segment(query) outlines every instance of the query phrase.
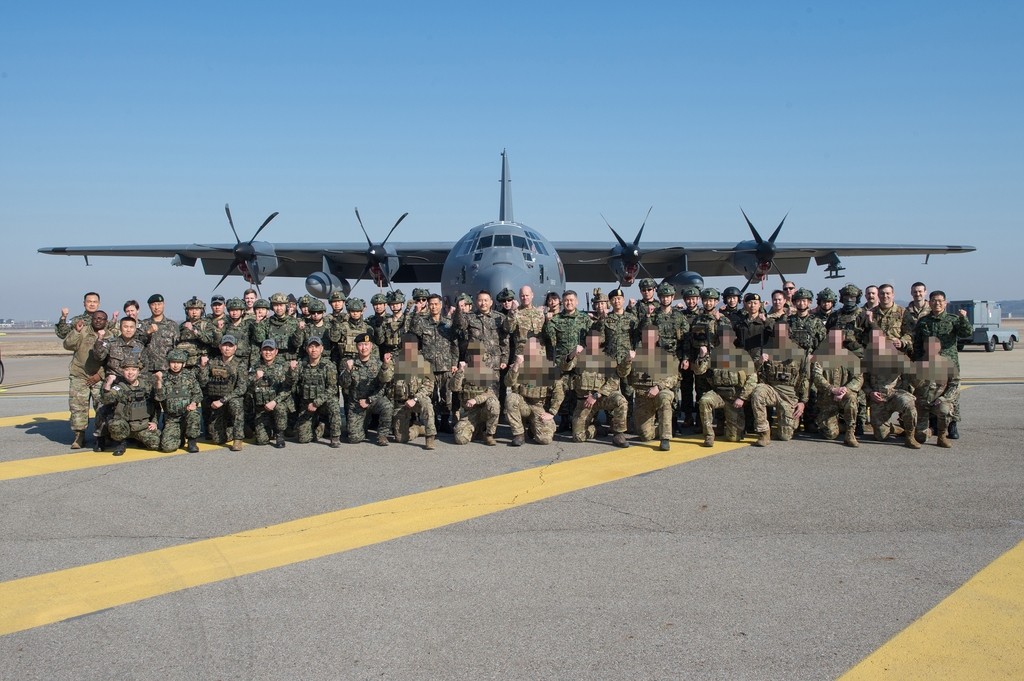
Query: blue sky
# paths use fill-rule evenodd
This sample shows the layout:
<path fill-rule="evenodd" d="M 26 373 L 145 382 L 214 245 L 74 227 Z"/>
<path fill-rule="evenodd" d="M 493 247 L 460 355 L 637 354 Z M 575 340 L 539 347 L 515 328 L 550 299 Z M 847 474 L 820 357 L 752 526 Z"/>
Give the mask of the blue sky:
<path fill-rule="evenodd" d="M 1024 146 L 1020 121 L 1024 92 L 1024 8 L 1018 3 L 494 3 L 490 4 L 342 3 L 7 4 L 0 12 L 0 218 L 4 247 L 0 317 L 53 318 L 63 304 L 77 310 L 84 290 L 99 289 L 108 309 L 160 290 L 175 309 L 195 292 L 208 300 L 215 278 L 159 260 L 93 259 L 93 263 L 36 254 L 41 246 L 230 241 L 222 206 L 230 201 L 239 233 L 250 233 L 274 210 L 282 213 L 263 234 L 269 240 L 361 240 L 351 208 L 358 205 L 370 231 L 383 232 L 405 211 L 410 211 L 395 240 L 456 239 L 470 227 L 497 217 L 500 149 L 509 148 L 517 219 L 555 239 L 611 239 L 598 213 L 631 235 L 653 204 L 645 237 L 652 240 L 739 240 L 749 236 L 738 207 L 769 231 L 792 208 L 779 241 L 969 243 L 978 254 L 933 259 L 926 268 L 918 257 L 846 260 L 848 279 L 859 284 L 893 282 L 900 298 L 918 278 L 956 298 L 1024 298 L 1020 277 Z M 271 279 L 264 289 L 303 292 L 302 280 Z M 827 283 L 814 265 L 798 282 L 816 290 Z M 741 280 L 709 279 L 719 288 Z"/>

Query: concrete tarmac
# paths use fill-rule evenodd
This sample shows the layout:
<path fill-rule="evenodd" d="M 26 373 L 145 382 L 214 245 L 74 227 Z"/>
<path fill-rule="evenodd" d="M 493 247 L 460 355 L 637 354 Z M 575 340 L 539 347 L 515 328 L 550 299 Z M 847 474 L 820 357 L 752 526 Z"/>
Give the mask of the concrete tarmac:
<path fill-rule="evenodd" d="M 0 636 L 0 678 L 285 678 L 836 679 L 1024 539 L 1023 384 L 982 383 L 963 392 L 961 437 L 951 449 L 907 450 L 894 440 L 851 448 L 805 437 L 761 449 L 746 446 L 358 548 L 181 590 Z M 289 443 L 285 450 L 247 445 L 240 454 L 221 449 L 135 462 L 131 451 L 115 465 L 4 480 L 0 504 L 0 583 L 180 545 L 518 471 L 578 461 L 615 449 L 604 443 L 506 446 L 508 431 L 498 448 L 441 443 L 434 453 L 407 445 L 329 447 Z M 70 434 L 64 421 L 0 427 L 0 462 L 68 454 Z M 1024 376 L 1024 352 L 964 353 L 964 375 L 986 378 Z M 0 399 L 0 416 L 67 411 L 64 398 L 27 397 Z M 672 453 L 700 450 L 695 437 L 674 441 Z M 1024 669 L 1024 649 L 1010 654 Z M 38 378 L 59 375 L 37 365 Z"/>

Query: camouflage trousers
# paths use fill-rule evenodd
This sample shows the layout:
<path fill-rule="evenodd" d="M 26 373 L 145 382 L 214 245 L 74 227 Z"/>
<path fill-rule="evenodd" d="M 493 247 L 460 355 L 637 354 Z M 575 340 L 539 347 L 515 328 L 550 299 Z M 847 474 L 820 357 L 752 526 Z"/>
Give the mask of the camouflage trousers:
<path fill-rule="evenodd" d="M 244 409 L 244 401 L 242 397 L 231 398 L 224 402 L 221 407 L 216 409 L 212 408 L 212 402 L 223 399 L 219 397 L 208 397 L 203 400 L 204 413 L 209 413 L 206 423 L 207 434 L 216 444 L 223 444 L 232 439 L 243 439 L 245 418 Z"/>
<path fill-rule="evenodd" d="M 262 405 L 254 405 L 253 430 L 256 444 L 263 445 L 268 444 L 272 436 L 283 433 L 288 427 L 289 415 L 294 409 L 290 398 L 279 398 L 276 402 L 275 408 L 269 411 Z"/>
<path fill-rule="evenodd" d="M 839 437 L 840 431 L 839 418 L 842 417 L 847 429 L 855 429 L 858 419 L 861 391 L 849 392 L 840 401 L 836 401 L 829 391 L 818 392 L 816 402 L 816 424 L 821 437 L 828 440 L 833 440 Z"/>
<path fill-rule="evenodd" d="M 410 442 L 413 437 L 410 427 L 420 418 L 423 423 L 425 436 L 435 436 L 437 432 L 433 405 L 429 402 L 418 401 L 411 409 L 403 401 L 394 405 L 394 419 L 393 428 L 397 442 L 404 443 Z"/>
<path fill-rule="evenodd" d="M 712 389 L 703 393 L 698 403 L 698 408 L 703 430 L 705 436 L 713 432 L 714 413 L 715 409 L 724 409 L 725 415 L 724 440 L 730 442 L 737 442 L 742 439 L 746 429 L 746 418 L 743 408 L 736 408 L 733 404 L 736 398 L 731 391 L 727 400 L 716 391 Z"/>
<path fill-rule="evenodd" d="M 433 372 L 434 380 L 434 387 L 431 399 L 433 410 L 437 418 L 444 420 L 449 419 L 452 411 L 452 393 L 450 388 L 450 384 L 452 375 L 449 371 Z"/>
<path fill-rule="evenodd" d="M 942 402 L 937 406 L 917 398 L 916 403 L 917 420 L 916 433 L 920 442 L 926 440 L 929 427 L 929 415 L 936 415 L 936 434 L 943 434 L 947 432 L 950 423 L 954 420 L 957 403 Z"/>
<path fill-rule="evenodd" d="M 556 429 L 554 418 L 544 421 L 541 416 L 545 413 L 543 398 L 527 398 L 514 392 L 507 395 L 505 404 L 506 414 L 513 436 L 524 436 L 529 429 L 531 438 L 539 444 L 549 444 L 553 439 Z"/>
<path fill-rule="evenodd" d="M 672 391 L 661 389 L 656 397 L 648 397 L 648 388 L 636 387 L 634 398 L 634 423 L 636 434 L 640 440 L 645 442 L 654 439 L 668 439 L 672 437 L 674 395 Z M 657 428 L 654 426 L 657 419 Z"/>
<path fill-rule="evenodd" d="M 361 407 L 358 400 L 354 399 L 347 405 L 348 425 L 348 441 L 353 444 L 362 442 L 366 438 L 365 427 L 367 414 L 374 414 L 378 415 L 379 424 L 378 429 L 378 437 L 389 437 L 394 414 L 394 409 L 392 400 L 385 396 L 379 396 L 368 403 L 368 408 Z"/>
<path fill-rule="evenodd" d="M 621 393 L 616 392 L 609 395 L 600 397 L 591 408 L 585 408 L 586 397 L 576 396 L 576 405 L 572 420 L 572 437 L 575 442 L 583 442 L 595 436 L 595 427 L 592 422 L 597 412 L 606 411 L 610 420 L 609 427 L 612 434 L 625 433 L 627 425 L 626 420 L 628 409 L 628 405 L 625 398 Z"/>
<path fill-rule="evenodd" d="M 90 387 L 85 379 L 70 376 L 69 397 L 70 427 L 72 431 L 86 431 L 89 422 L 90 398 L 98 413 L 100 406 L 100 388 L 102 381 Z"/>
<path fill-rule="evenodd" d="M 468 444 L 472 439 L 481 437 L 486 434 L 493 436 L 496 431 L 498 421 L 500 414 L 500 404 L 498 398 L 492 394 L 485 396 L 481 396 L 473 407 L 462 406 L 460 410 L 460 418 L 454 427 L 455 444 Z"/>
<path fill-rule="evenodd" d="M 294 428 L 296 438 L 299 443 L 309 443 L 313 441 L 314 435 L 315 419 L 325 424 L 327 433 L 332 439 L 340 438 L 341 428 L 340 404 L 336 398 L 329 398 L 313 411 L 309 411 L 308 406 L 312 403 L 306 400 L 300 401 L 296 408 L 296 415 Z M 282 407 L 282 413 L 286 423 L 288 413 L 287 409 Z M 278 418 L 277 410 L 275 408 L 275 428 L 277 428 Z M 352 430 L 352 419 L 350 419 L 350 442 Z"/>
<path fill-rule="evenodd" d="M 889 421 L 893 413 L 898 413 L 900 417 L 900 423 L 905 432 L 915 432 L 917 425 L 917 411 L 914 397 L 908 392 L 901 390 L 896 390 L 883 401 L 879 403 L 870 400 L 870 421 L 877 440 L 882 440 L 882 426 Z"/>
<path fill-rule="evenodd" d="M 160 449 L 164 452 L 172 452 L 181 447 L 184 438 L 199 438 L 201 431 L 201 409 L 187 411 L 182 414 L 172 416 L 164 412 L 164 425 L 160 439 Z"/>
<path fill-rule="evenodd" d="M 751 396 L 751 403 L 755 418 L 755 430 L 759 433 L 769 432 L 770 428 L 767 412 L 767 407 L 775 407 L 778 426 L 778 440 L 785 441 L 792 439 L 797 423 L 793 416 L 793 410 L 798 402 L 794 388 L 787 385 L 772 385 L 765 383 L 761 383 L 756 386 Z"/>
<path fill-rule="evenodd" d="M 112 416 L 108 421 L 107 426 L 111 439 L 119 443 L 129 439 L 135 439 L 148 449 L 153 450 L 160 448 L 161 434 L 159 430 L 148 431 L 148 422 L 131 422 L 119 416 Z"/>

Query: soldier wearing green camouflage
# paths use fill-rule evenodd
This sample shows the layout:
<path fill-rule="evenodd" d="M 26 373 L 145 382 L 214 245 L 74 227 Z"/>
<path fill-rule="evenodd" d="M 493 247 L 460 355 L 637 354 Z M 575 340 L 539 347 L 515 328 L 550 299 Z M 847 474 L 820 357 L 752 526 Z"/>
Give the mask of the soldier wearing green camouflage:
<path fill-rule="evenodd" d="M 254 343 L 262 346 L 262 341 L 273 338 L 280 355 L 287 361 L 296 359 L 299 346 L 299 328 L 297 319 L 287 314 L 288 298 L 285 294 L 279 292 L 271 295 L 270 302 L 274 315 L 268 317 L 257 325 L 252 335 Z"/>
<path fill-rule="evenodd" d="M 844 332 L 844 347 L 863 359 L 871 329 L 875 327 L 868 318 L 866 311 L 859 307 L 862 291 L 856 285 L 848 284 L 841 289 L 839 295 L 842 306 L 831 313 L 826 324 L 827 330 L 838 329 Z"/>
<path fill-rule="evenodd" d="M 621 288 L 616 288 L 609 293 L 610 314 L 603 320 L 602 330 L 603 336 L 602 340 L 605 351 L 608 355 L 617 361 L 622 361 L 637 345 L 639 324 L 635 315 L 627 313 L 625 309 L 625 295 Z"/>
<path fill-rule="evenodd" d="M 249 389 L 254 409 L 254 436 L 257 445 L 266 445 L 273 438 L 275 448 L 285 448 L 284 433 L 288 426 L 289 415 L 295 411 L 292 389 L 292 371 L 289 363 L 279 356 L 275 341 L 267 338 L 261 345 L 259 361 L 253 365 Z"/>
<path fill-rule="evenodd" d="M 140 322 L 139 327 L 143 333 L 142 338 L 146 343 L 146 350 L 143 356 L 143 364 L 149 372 L 166 371 L 168 367 L 166 357 L 167 353 L 176 346 L 179 336 L 179 326 L 175 321 L 164 316 L 164 308 L 165 304 L 163 296 L 159 294 L 153 294 L 147 301 L 152 313 L 150 317 Z"/>
<path fill-rule="evenodd" d="M 583 442 L 595 437 L 596 429 L 592 422 L 595 415 L 603 409 L 610 418 L 609 429 L 613 436 L 612 441 L 616 446 L 626 447 L 626 432 L 627 401 L 620 391 L 620 381 L 614 361 L 601 352 L 599 345 L 600 339 L 598 333 L 587 333 L 583 352 L 572 351 L 560 368 L 569 375 L 569 386 L 574 392 L 577 399 L 572 419 L 572 436 L 574 441 Z"/>
<path fill-rule="evenodd" d="M 751 404 L 755 417 L 755 429 L 759 436 L 754 446 L 767 446 L 771 440 L 767 408 L 775 407 L 778 424 L 778 439 L 784 441 L 792 439 L 797 423 L 802 416 L 809 398 L 810 364 L 808 356 L 788 338 L 788 325 L 781 321 L 775 325 L 775 348 L 767 351 L 768 359 L 762 362 L 758 370 L 758 384 L 751 396 Z"/>
<path fill-rule="evenodd" d="M 204 406 L 210 415 L 206 424 L 208 436 L 217 444 L 223 444 L 232 439 L 231 451 L 242 451 L 245 419 L 244 399 L 248 386 L 248 370 L 235 355 L 236 341 L 232 335 L 224 335 L 220 343 L 220 356 L 208 361 L 199 371 L 199 381 L 204 393 Z"/>
<path fill-rule="evenodd" d="M 483 351 L 483 361 L 496 373 L 507 366 L 509 354 L 509 337 L 505 330 L 505 317 L 493 309 L 493 302 L 489 292 L 482 291 L 477 294 L 475 312 L 467 313 L 458 310 L 453 317 L 454 328 L 465 337 L 467 343 L 479 343 Z"/>
<path fill-rule="evenodd" d="M 435 450 L 436 425 L 431 399 L 434 389 L 434 374 L 429 363 L 418 353 L 418 338 L 412 334 L 407 334 L 403 339 L 400 349 L 401 354 L 395 364 L 395 375 L 391 385 L 394 415 L 394 429 L 397 442 L 406 443 L 416 439 L 421 433 L 425 435 L 425 450 Z M 422 427 L 417 424 L 420 419 L 423 423 Z"/>
<path fill-rule="evenodd" d="M 408 308 L 406 308 L 407 301 L 400 288 L 388 293 L 387 299 L 391 314 L 387 316 L 376 330 L 376 336 L 375 341 L 381 353 L 393 353 L 399 349 L 402 337 L 407 331 L 409 323 L 409 317 L 407 313 L 412 306 L 412 301 L 408 302 Z"/>
<path fill-rule="evenodd" d="M 299 345 L 298 355 L 301 360 L 306 357 L 306 349 L 309 339 L 315 336 L 321 339 L 323 350 L 323 358 L 330 359 L 333 355 L 333 343 L 329 337 L 334 327 L 325 318 L 326 306 L 323 301 L 316 298 L 311 298 L 307 306 L 308 314 L 298 333 Z"/>
<path fill-rule="evenodd" d="M 451 326 L 451 320 L 443 315 L 443 304 L 439 294 L 429 294 L 425 313 L 415 316 L 411 330 L 418 338 L 420 355 L 430 364 L 434 379 L 434 385 L 431 401 L 437 423 L 436 427 L 445 432 L 451 432 L 450 415 L 452 411 L 452 398 L 450 386 L 451 377 L 457 369 L 459 357 L 456 335 Z"/>
<path fill-rule="evenodd" d="M 374 340 L 375 346 L 377 343 L 377 332 L 383 325 L 387 317 L 387 296 L 382 293 L 378 293 L 371 296 L 370 303 L 374 311 L 374 315 L 365 320 L 370 329 L 371 336 Z"/>
<path fill-rule="evenodd" d="M 228 319 L 223 328 L 219 328 L 217 334 L 218 346 L 220 337 L 229 334 L 236 338 L 237 346 L 235 355 L 247 368 L 253 364 L 254 356 L 259 355 L 254 340 L 255 317 L 246 317 L 245 312 L 245 302 L 238 298 L 231 298 L 226 303 Z"/>
<path fill-rule="evenodd" d="M 484 445 L 495 446 L 496 442 L 494 438 L 501 409 L 496 392 L 499 379 L 498 372 L 489 366 L 484 360 L 485 352 L 482 344 L 478 341 L 470 341 L 467 346 L 466 361 L 461 361 L 452 381 L 452 389 L 460 394 L 461 403 L 460 418 L 454 427 L 455 443 L 460 445 L 467 444 L 473 439 L 482 437 Z"/>
<path fill-rule="evenodd" d="M 812 315 L 821 320 L 823 324 L 826 324 L 837 300 L 836 294 L 831 289 L 826 287 L 817 294 L 817 307 L 812 311 Z"/>
<path fill-rule="evenodd" d="M 345 294 L 340 291 L 334 291 L 331 295 L 328 301 L 332 311 L 327 318 L 332 327 L 348 318 L 345 310 L 345 306 L 346 298 Z"/>
<path fill-rule="evenodd" d="M 639 288 L 641 295 L 640 301 L 631 301 L 628 311 L 632 312 L 637 319 L 637 328 L 640 328 L 646 319 L 653 314 L 658 305 L 658 301 L 656 297 L 657 283 L 653 278 L 643 278 L 639 283 Z"/>
<path fill-rule="evenodd" d="M 517 355 L 515 362 L 510 366 L 504 380 L 510 390 L 505 403 L 506 414 L 513 436 L 511 447 L 524 445 L 527 429 L 537 444 L 549 444 L 553 439 L 556 430 L 555 417 L 564 398 L 564 391 L 559 369 L 546 358 L 539 339 L 534 335 L 529 335 L 524 348 L 524 354 Z"/>
<path fill-rule="evenodd" d="M 319 337 L 313 336 L 307 341 L 305 358 L 299 361 L 292 374 L 291 379 L 296 412 L 295 433 L 299 443 L 309 443 L 315 439 L 314 419 L 318 419 L 325 424 L 330 437 L 330 447 L 335 448 L 340 447 L 341 422 L 340 407 L 338 400 L 338 375 L 336 365 L 324 356 L 323 343 Z M 350 434 L 352 426 L 352 420 L 350 416 Z"/>
<path fill-rule="evenodd" d="M 926 348 L 926 358 L 916 363 L 914 375 L 911 380 L 917 411 L 917 427 L 915 439 L 922 444 L 926 442 L 929 436 L 929 416 L 936 416 L 936 425 L 937 445 L 946 449 L 952 446 L 948 438 L 948 429 L 953 420 L 960 391 L 960 382 L 959 369 L 953 361 L 940 354 L 941 342 L 936 336 L 928 337 Z"/>
<path fill-rule="evenodd" d="M 179 327 L 179 338 L 174 348 L 186 352 L 185 368 L 191 373 L 195 373 L 199 366 L 201 357 L 209 357 L 211 347 L 219 344 L 220 335 L 216 324 L 208 319 L 202 318 L 205 304 L 195 296 L 184 303 L 186 319 Z"/>
<path fill-rule="evenodd" d="M 392 400 L 388 396 L 389 384 L 393 381 L 395 368 L 390 355 L 385 353 L 383 361 L 372 354 L 374 347 L 370 334 L 365 332 L 354 337 L 358 355 L 353 359 L 344 360 L 340 380 L 346 396 L 346 406 L 348 417 L 348 441 L 353 444 L 362 442 L 365 438 L 365 420 L 367 414 L 377 414 L 379 418 L 378 434 L 376 444 L 380 446 L 387 446 L 394 413 Z"/>
<path fill-rule="evenodd" d="M 107 316 L 105 312 L 97 310 L 87 320 L 78 319 L 67 336 L 62 340 L 64 349 L 74 352 L 69 367 L 69 396 L 70 426 L 75 436 L 70 448 L 79 449 L 85 445 L 85 432 L 89 422 L 90 399 L 99 413 L 101 399 L 100 385 L 104 378 L 104 371 L 102 363 L 93 352 L 97 342 L 105 335 Z"/>
<path fill-rule="evenodd" d="M 156 421 L 156 393 L 161 388 L 162 372 L 155 372 L 152 377 L 148 375 L 140 375 L 140 362 L 134 358 L 130 358 L 122 364 L 123 376 L 119 378 L 112 375 L 107 382 L 108 389 L 103 394 L 103 402 L 113 406 L 113 413 L 108 422 L 108 431 L 115 444 L 113 456 L 122 456 L 127 449 L 127 439 L 135 439 L 148 449 L 157 449 L 160 444 L 160 434 Z"/>
<path fill-rule="evenodd" d="M 107 374 L 113 373 L 119 376 L 122 375 L 121 365 L 127 358 L 133 356 L 141 362 L 145 348 L 145 343 L 138 333 L 136 320 L 126 316 L 120 320 L 120 334 L 115 337 L 106 336 L 97 339 L 92 351 L 94 357 L 102 363 Z"/>
<path fill-rule="evenodd" d="M 953 362 L 959 371 L 958 339 L 973 335 L 973 325 L 968 318 L 965 310 L 959 310 L 957 315 L 952 315 L 946 312 L 947 299 L 943 291 L 933 291 L 929 297 L 930 314 L 920 317 L 915 327 L 913 338 L 914 358 L 920 360 L 927 356 L 928 338 L 933 337 L 938 339 L 941 347 L 940 354 Z M 959 391 L 954 402 L 952 420 L 949 429 L 949 438 L 959 439 L 957 424 L 960 420 Z"/>
<path fill-rule="evenodd" d="M 796 311 L 784 319 L 788 326 L 789 337 L 809 355 L 826 339 L 827 333 L 824 325 L 820 319 L 811 314 L 810 307 L 814 294 L 806 288 L 800 288 L 793 294 L 792 301 Z"/>
<path fill-rule="evenodd" d="M 730 318 L 730 322 L 735 333 L 737 346 L 746 350 L 754 361 L 760 361 L 764 346 L 768 343 L 771 333 L 766 317 L 761 310 L 759 294 L 751 292 L 744 295 L 743 311 L 738 315 Z"/>
<path fill-rule="evenodd" d="M 812 384 L 815 389 L 817 430 L 824 439 L 833 440 L 839 436 L 839 418 L 842 417 L 846 425 L 844 444 L 850 447 L 859 447 L 855 432 L 864 380 L 859 359 L 842 346 L 843 332 L 837 329 L 828 332 L 828 350 L 824 353 L 817 351 L 812 367 Z"/>
<path fill-rule="evenodd" d="M 700 416 L 699 402 L 704 393 L 713 388 L 707 374 L 699 376 L 695 370 L 695 362 L 702 346 L 709 350 L 721 344 L 721 331 L 725 328 L 731 328 L 731 324 L 728 318 L 722 314 L 718 307 L 720 296 L 719 292 L 713 288 L 705 288 L 700 294 L 701 308 L 691 321 L 689 343 L 690 351 L 688 356 L 694 376 L 694 387 L 696 403 L 695 407 L 699 420 Z"/>
<path fill-rule="evenodd" d="M 638 350 L 627 353 L 618 364 L 617 370 L 619 377 L 627 380 L 634 393 L 634 422 L 637 436 L 643 443 L 658 437 L 662 451 L 669 451 L 674 419 L 673 408 L 675 401 L 675 390 L 679 381 L 677 357 L 657 345 L 657 327 L 649 322 L 641 332 L 641 345 Z"/>
<path fill-rule="evenodd" d="M 365 303 L 360 298 L 349 298 L 346 304 L 348 318 L 332 326 L 330 333 L 330 339 L 335 345 L 336 349 L 335 354 L 342 365 L 345 360 L 357 358 L 358 354 L 356 339 L 359 335 L 368 334 L 373 338 L 374 330 L 363 317 Z M 379 352 L 374 344 L 371 355 L 379 357 Z"/>
<path fill-rule="evenodd" d="M 731 327 L 724 327 L 721 332 L 721 344 L 713 350 L 702 344 L 699 348 L 694 370 L 696 375 L 706 379 L 711 389 L 705 392 L 698 402 L 704 438 L 703 446 L 712 447 L 716 438 L 713 423 L 715 410 L 724 409 L 725 416 L 724 439 L 729 442 L 737 442 L 742 439 L 746 428 L 744 405 L 750 398 L 757 385 L 757 377 L 753 363 L 745 351 L 735 347 L 735 337 Z"/>
<path fill-rule="evenodd" d="M 94 312 L 99 309 L 100 301 L 100 297 L 98 293 L 94 292 L 85 293 L 83 304 L 84 308 L 84 312 L 75 316 L 70 320 L 66 319 L 69 312 L 68 308 L 62 308 L 59 320 L 56 324 L 54 329 L 57 337 L 63 340 L 69 335 L 76 325 L 78 321 L 82 321 L 84 325 L 88 325 Z"/>
<path fill-rule="evenodd" d="M 562 300 L 562 310 L 544 325 L 544 332 L 553 350 L 553 360 L 560 364 L 566 362 L 570 354 L 574 353 L 583 342 L 584 338 L 591 328 L 592 322 L 588 316 L 578 310 L 578 298 L 574 291 L 568 290 L 563 293 Z"/>
<path fill-rule="evenodd" d="M 199 451 L 197 442 L 201 429 L 200 408 L 203 398 L 201 387 L 195 373 L 184 370 L 189 355 L 184 349 L 175 349 L 168 353 L 169 371 L 161 377 L 161 384 L 156 391 L 155 398 L 160 405 L 164 416 L 164 424 L 159 443 L 160 450 L 164 452 L 172 452 L 180 448 L 186 438 L 188 452 L 195 453 Z"/>

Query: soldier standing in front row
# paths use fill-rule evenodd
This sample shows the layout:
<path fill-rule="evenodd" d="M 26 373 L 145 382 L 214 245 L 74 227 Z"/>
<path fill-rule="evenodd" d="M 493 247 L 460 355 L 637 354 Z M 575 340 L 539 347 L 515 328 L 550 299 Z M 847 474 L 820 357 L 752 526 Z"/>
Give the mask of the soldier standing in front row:
<path fill-rule="evenodd" d="M 220 339 L 219 356 L 206 362 L 200 370 L 199 380 L 205 394 L 204 405 L 209 408 L 210 418 L 206 425 L 208 437 L 217 444 L 224 444 L 232 438 L 231 451 L 241 451 L 243 446 L 244 426 L 245 418 L 244 399 L 248 386 L 248 371 L 235 356 L 236 342 L 234 337 L 229 334 Z"/>
<path fill-rule="evenodd" d="M 105 333 L 107 318 L 106 313 L 97 309 L 87 320 L 82 318 L 77 319 L 73 328 L 63 339 L 63 348 L 74 352 L 69 367 L 69 395 L 70 427 L 74 434 L 72 449 L 82 448 L 85 443 L 85 432 L 89 422 L 90 398 L 99 412 L 101 398 L 99 385 L 105 377 L 102 362 L 97 359 L 93 350 Z"/>
<path fill-rule="evenodd" d="M 135 439 L 148 449 L 157 449 L 160 444 L 160 434 L 156 421 L 156 394 L 162 385 L 162 372 L 155 372 L 152 377 L 140 375 L 141 362 L 133 357 L 126 360 L 122 366 L 123 376 L 119 378 L 112 374 L 107 380 L 106 391 L 103 395 L 103 402 L 114 406 L 112 415 L 108 422 L 108 429 L 111 438 L 115 443 L 113 456 L 121 456 L 126 452 L 128 438 Z"/>
<path fill-rule="evenodd" d="M 298 443 L 309 443 L 316 439 L 314 421 L 315 416 L 325 422 L 330 438 L 330 447 L 337 448 L 341 447 L 340 436 L 341 431 L 340 408 L 338 400 L 338 375 L 336 367 L 330 360 L 323 356 L 324 350 L 322 340 L 317 336 L 311 336 L 306 344 L 305 357 L 292 366 L 292 389 L 295 400 L 296 415 L 295 430 Z M 350 419 L 350 433 L 353 426 Z"/>
<path fill-rule="evenodd" d="M 259 361 L 253 364 L 250 387 L 254 412 L 254 436 L 256 445 L 267 445 L 274 438 L 274 448 L 285 448 L 284 432 L 288 427 L 289 415 L 295 411 L 292 393 L 292 376 L 290 364 L 279 355 L 273 338 L 262 341 Z"/>
<path fill-rule="evenodd" d="M 200 409 L 203 399 L 202 389 L 194 372 L 184 370 L 189 353 L 182 349 L 175 349 L 168 353 L 168 373 L 163 375 L 154 398 L 160 403 L 164 416 L 164 426 L 160 439 L 160 449 L 164 452 L 173 452 L 183 445 L 183 436 L 187 441 L 187 451 L 192 454 L 199 451 L 197 442 L 201 429 Z"/>
<path fill-rule="evenodd" d="M 379 423 L 376 444 L 380 446 L 387 446 L 393 419 L 393 404 L 388 395 L 388 386 L 394 378 L 394 366 L 390 354 L 385 354 L 383 360 L 373 355 L 374 346 L 370 334 L 364 332 L 354 338 L 358 354 L 357 358 L 345 360 L 340 377 L 342 388 L 346 396 L 346 408 L 348 416 L 348 442 L 354 444 L 362 442 L 365 438 L 365 421 L 367 413 L 378 415 Z"/>

